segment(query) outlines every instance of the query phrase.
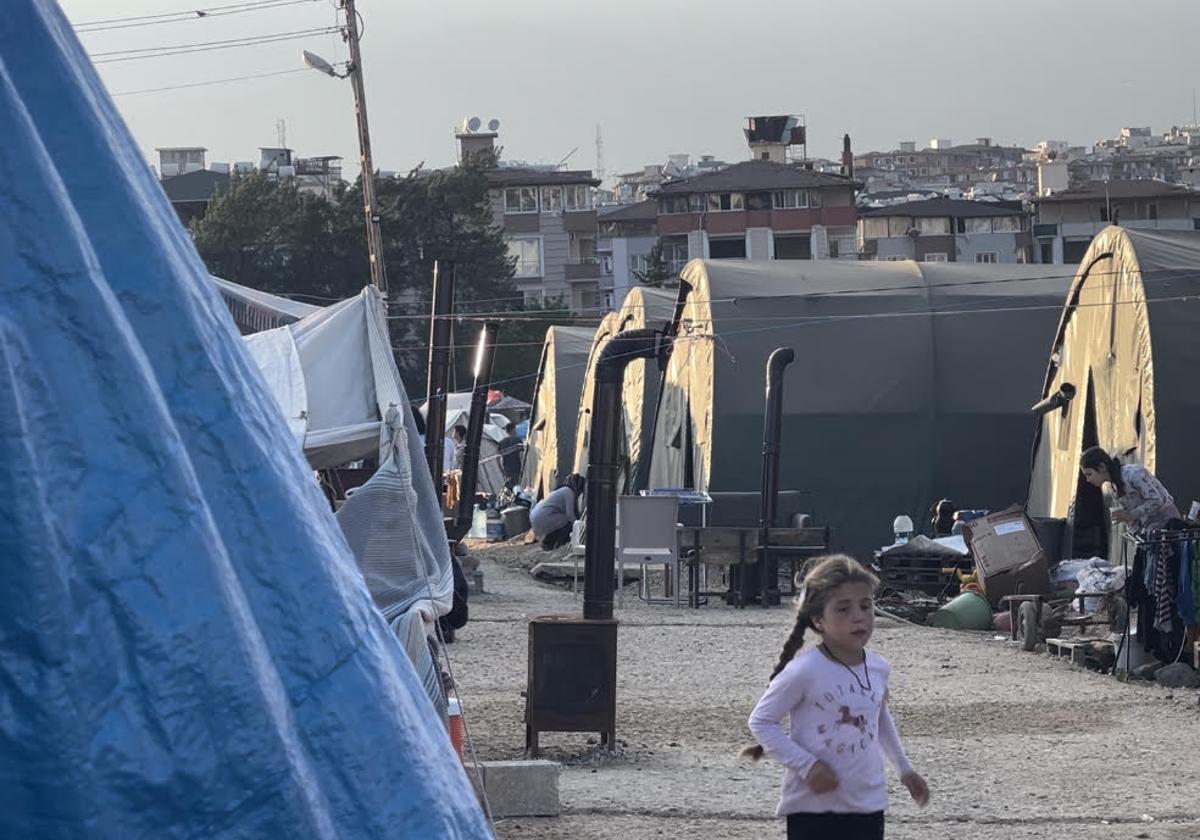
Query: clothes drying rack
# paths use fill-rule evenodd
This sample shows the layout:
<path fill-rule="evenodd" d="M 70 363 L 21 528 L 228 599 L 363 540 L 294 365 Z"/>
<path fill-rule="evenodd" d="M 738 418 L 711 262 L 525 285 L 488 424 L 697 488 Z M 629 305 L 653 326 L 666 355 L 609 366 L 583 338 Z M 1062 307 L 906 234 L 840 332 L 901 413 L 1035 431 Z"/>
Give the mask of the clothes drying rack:
<path fill-rule="evenodd" d="M 1154 546 L 1195 541 L 1200 541 L 1200 525 L 1194 525 L 1181 529 L 1159 529 L 1139 531 L 1131 531 L 1127 529 L 1122 533 L 1122 539 L 1134 549 L 1135 553 L 1139 549 Z M 1132 609 L 1127 608 L 1125 612 L 1125 622 L 1121 640 L 1116 652 L 1116 663 L 1119 663 L 1121 654 L 1129 640 Z M 1122 551 L 1122 564 L 1127 587 L 1130 573 L 1128 552 Z M 1184 634 L 1180 649 L 1170 664 L 1181 661 L 1187 644 L 1187 633 Z"/>

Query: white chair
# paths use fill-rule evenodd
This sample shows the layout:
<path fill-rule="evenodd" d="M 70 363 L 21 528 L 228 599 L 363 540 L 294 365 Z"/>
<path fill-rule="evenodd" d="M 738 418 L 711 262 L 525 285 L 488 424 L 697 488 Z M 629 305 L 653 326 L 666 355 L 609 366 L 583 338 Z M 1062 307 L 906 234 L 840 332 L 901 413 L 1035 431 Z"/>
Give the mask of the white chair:
<path fill-rule="evenodd" d="M 625 578 L 624 567 L 626 563 L 641 567 L 639 596 L 649 603 L 672 603 L 676 607 L 680 607 L 681 569 L 678 542 L 678 498 L 671 496 L 622 496 L 618 498 L 617 515 L 616 558 L 618 573 L 619 605 L 623 607 L 623 594 Z M 650 598 L 645 566 L 663 566 L 667 575 L 663 598 Z"/>

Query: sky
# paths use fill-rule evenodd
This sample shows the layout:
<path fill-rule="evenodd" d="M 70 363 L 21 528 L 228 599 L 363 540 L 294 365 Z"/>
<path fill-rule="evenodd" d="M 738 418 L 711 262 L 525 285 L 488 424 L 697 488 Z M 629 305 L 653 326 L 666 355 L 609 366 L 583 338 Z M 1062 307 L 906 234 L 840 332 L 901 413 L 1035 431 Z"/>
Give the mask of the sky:
<path fill-rule="evenodd" d="M 1002 4 L 968 0 L 504 0 L 357 0 L 363 23 L 363 64 L 375 166 L 394 172 L 455 162 L 454 128 L 469 116 L 498 120 L 505 158 L 596 169 L 596 125 L 602 129 L 606 173 L 631 172 L 674 153 L 711 154 L 728 161 L 745 160 L 744 117 L 760 114 L 803 114 L 809 128 L 809 156 L 837 158 L 847 131 L 856 152 L 894 149 L 900 140 L 973 142 L 977 136 L 1026 147 L 1047 138 L 1089 145 L 1130 125 L 1150 125 L 1157 133 L 1192 120 L 1200 57 L 1190 42 L 1200 30 L 1199 0 L 1008 0 Z M 158 146 L 206 146 L 209 161 L 258 160 L 257 147 L 277 145 L 279 120 L 286 125 L 286 143 L 301 156 L 342 155 L 349 176 L 359 157 L 350 83 L 301 69 L 302 48 L 335 62 L 348 57 L 337 34 L 319 33 L 275 43 L 124 61 L 97 54 L 331 28 L 338 17 L 332 0 L 271 0 L 275 5 L 243 13 L 214 13 L 237 0 L 60 0 L 124 116 L 149 159 Z M 208 8 L 209 16 L 162 24 L 116 19 Z M 156 92 L 141 91 L 261 74 L 269 77 Z"/>

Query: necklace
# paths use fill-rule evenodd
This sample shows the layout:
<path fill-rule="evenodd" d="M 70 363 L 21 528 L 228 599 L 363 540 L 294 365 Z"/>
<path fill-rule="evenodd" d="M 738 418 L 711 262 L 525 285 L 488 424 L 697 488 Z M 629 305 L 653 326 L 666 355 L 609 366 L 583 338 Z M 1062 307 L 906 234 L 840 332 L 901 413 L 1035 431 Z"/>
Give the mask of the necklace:
<path fill-rule="evenodd" d="M 863 667 L 863 673 L 865 678 L 865 682 L 852 667 L 831 652 L 827 645 L 822 643 L 819 648 L 831 659 L 841 665 L 854 677 L 860 688 L 863 692 L 868 693 L 872 691 L 869 669 L 867 665 L 866 656 L 864 650 Z"/>

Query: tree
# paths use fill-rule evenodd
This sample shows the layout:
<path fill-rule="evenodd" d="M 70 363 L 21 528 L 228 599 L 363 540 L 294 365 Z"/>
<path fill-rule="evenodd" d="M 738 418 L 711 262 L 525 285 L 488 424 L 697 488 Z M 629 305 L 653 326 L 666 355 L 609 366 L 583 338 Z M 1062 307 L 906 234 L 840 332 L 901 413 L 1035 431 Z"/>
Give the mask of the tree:
<path fill-rule="evenodd" d="M 671 271 L 665 258 L 662 240 L 660 239 L 655 242 L 647 256 L 646 268 L 642 270 L 637 270 L 633 272 L 638 281 L 644 285 L 657 288 L 661 288 L 676 285 L 677 278 Z"/>
<path fill-rule="evenodd" d="M 488 317 L 501 322 L 500 345 L 497 353 L 493 379 L 514 381 L 504 390 L 528 400 L 546 325 L 571 321 L 565 310 L 537 307 L 523 316 L 523 300 L 512 281 L 514 262 L 492 215 L 487 173 L 495 164 L 495 156 L 474 156 L 454 169 L 377 178 L 376 186 L 388 281 L 389 323 L 397 364 L 414 400 L 423 397 L 428 348 L 433 266 L 435 260 L 453 260 L 456 265 L 455 311 L 465 316 L 454 328 L 456 375 L 451 387 L 469 388 L 474 345 L 481 321 Z M 300 191 L 293 181 L 277 181 L 257 173 L 233 178 L 230 189 L 212 202 L 205 216 L 192 224 L 196 248 L 212 273 L 249 287 L 324 304 L 356 295 L 369 280 L 361 182 L 341 188 L 332 201 Z"/>

